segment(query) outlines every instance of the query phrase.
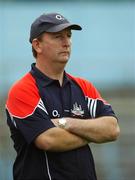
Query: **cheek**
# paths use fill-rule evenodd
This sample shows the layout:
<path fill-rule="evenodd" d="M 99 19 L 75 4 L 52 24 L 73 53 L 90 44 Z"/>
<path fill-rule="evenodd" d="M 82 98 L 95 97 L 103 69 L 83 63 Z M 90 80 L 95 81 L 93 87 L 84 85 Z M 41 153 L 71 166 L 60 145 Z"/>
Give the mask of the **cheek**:
<path fill-rule="evenodd" d="M 53 51 L 51 50 L 56 49 L 56 45 L 54 43 L 50 42 L 46 42 L 46 44 L 44 46 L 45 49 L 48 50 Z"/>
<path fill-rule="evenodd" d="M 51 49 L 50 45 L 48 43 L 44 43 L 46 44 L 43 44 L 42 48 L 42 52 L 49 52 Z"/>
<path fill-rule="evenodd" d="M 46 44 L 46 46 L 45 44 L 42 50 L 42 51 L 44 55 L 44 56 L 49 57 L 50 57 L 54 56 L 57 52 L 57 50 L 55 49 L 57 49 L 54 45 L 50 44 Z"/>

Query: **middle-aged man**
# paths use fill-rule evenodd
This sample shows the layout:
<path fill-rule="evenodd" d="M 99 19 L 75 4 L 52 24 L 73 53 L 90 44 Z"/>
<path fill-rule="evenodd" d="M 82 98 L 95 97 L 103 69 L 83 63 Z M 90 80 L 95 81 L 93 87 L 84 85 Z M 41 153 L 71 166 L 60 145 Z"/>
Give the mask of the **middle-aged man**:
<path fill-rule="evenodd" d="M 32 45 L 33 54 L 37 63 L 33 63 L 30 71 L 23 77 L 13 85 L 9 92 L 6 106 L 7 120 L 11 133 L 11 137 L 14 142 L 14 147 L 17 153 L 13 168 L 13 174 L 14 180 L 96 180 L 95 166 L 89 144 L 93 143 L 102 143 L 116 140 L 116 139 L 119 134 L 119 127 L 114 113 L 110 104 L 103 100 L 99 93 L 96 89 L 90 82 L 83 79 L 72 76 L 66 73 L 64 69 L 69 59 L 71 51 L 71 30 L 81 30 L 82 28 L 76 24 L 72 24 L 63 16 L 57 13 L 52 13 L 48 14 L 43 14 L 34 21 L 31 27 L 30 37 L 30 41 Z"/>

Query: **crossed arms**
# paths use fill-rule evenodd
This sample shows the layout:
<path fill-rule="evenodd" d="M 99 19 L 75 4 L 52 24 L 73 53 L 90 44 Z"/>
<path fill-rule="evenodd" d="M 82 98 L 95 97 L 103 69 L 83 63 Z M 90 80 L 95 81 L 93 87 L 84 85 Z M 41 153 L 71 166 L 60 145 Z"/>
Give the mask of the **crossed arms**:
<path fill-rule="evenodd" d="M 48 129 L 48 130 L 40 134 L 35 140 L 35 145 L 39 148 L 48 151 L 56 151 L 61 152 L 70 150 L 78 148 L 83 146 L 91 142 L 98 143 L 103 143 L 116 140 L 120 132 L 120 130 L 116 118 L 112 116 L 103 116 L 103 117 L 92 119 L 88 119 L 84 120 L 73 118 L 66 118 L 67 122 L 67 126 L 63 129 L 58 127 L 58 119 L 52 119 L 53 124 L 54 123 L 56 127 Z"/>

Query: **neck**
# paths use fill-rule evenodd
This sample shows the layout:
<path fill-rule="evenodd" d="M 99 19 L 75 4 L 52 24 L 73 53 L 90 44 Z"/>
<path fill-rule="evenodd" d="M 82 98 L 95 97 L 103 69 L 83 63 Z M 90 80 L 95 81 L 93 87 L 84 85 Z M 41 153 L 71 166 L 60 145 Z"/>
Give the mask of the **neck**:
<path fill-rule="evenodd" d="M 50 78 L 52 79 L 59 80 L 60 85 L 62 86 L 63 80 L 64 71 L 65 63 L 64 65 L 62 64 L 59 65 L 59 66 L 55 64 L 53 64 L 55 65 L 51 64 L 40 63 L 37 61 L 35 66 L 44 74 Z"/>

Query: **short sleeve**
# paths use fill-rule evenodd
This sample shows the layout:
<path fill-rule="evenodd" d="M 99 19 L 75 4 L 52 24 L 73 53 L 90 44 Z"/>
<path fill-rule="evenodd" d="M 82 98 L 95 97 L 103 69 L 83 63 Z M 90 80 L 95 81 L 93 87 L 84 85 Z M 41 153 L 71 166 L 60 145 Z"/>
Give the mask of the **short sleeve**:
<path fill-rule="evenodd" d="M 89 113 L 92 119 L 93 118 L 104 116 L 113 116 L 117 118 L 113 110 L 111 105 L 105 100 L 102 98 L 99 92 L 92 83 L 86 80 L 81 78 L 77 78 L 70 75 L 68 75 L 70 79 L 71 78 L 73 80 L 79 85 L 83 92 L 86 100 L 87 101 L 87 105 Z"/>
<path fill-rule="evenodd" d="M 35 81 L 32 76 L 29 73 L 26 75 L 19 81 L 14 85 L 12 87 L 9 92 L 6 104 L 7 120 L 10 127 L 13 126 L 20 132 L 28 143 L 30 143 L 34 140 L 36 136 L 50 128 L 54 127 L 54 125 L 51 121 L 45 106 L 39 95 L 37 87 Z"/>
<path fill-rule="evenodd" d="M 116 117 L 116 116 L 113 110 L 111 105 L 104 99 L 102 97 L 99 92 L 94 86 L 93 84 L 89 84 L 89 89 L 87 86 L 87 93 L 88 107 L 90 111 L 93 118 L 95 118 L 103 116 L 112 116 Z"/>
<path fill-rule="evenodd" d="M 13 126 L 21 133 L 27 142 L 29 144 L 33 142 L 38 135 L 50 128 L 54 127 L 54 125 L 51 121 L 48 115 L 43 110 L 38 107 L 37 107 L 34 112 L 30 116 L 23 118 L 16 117 L 12 116 L 8 110 L 6 111 L 7 113 L 7 120 L 10 127 Z"/>

